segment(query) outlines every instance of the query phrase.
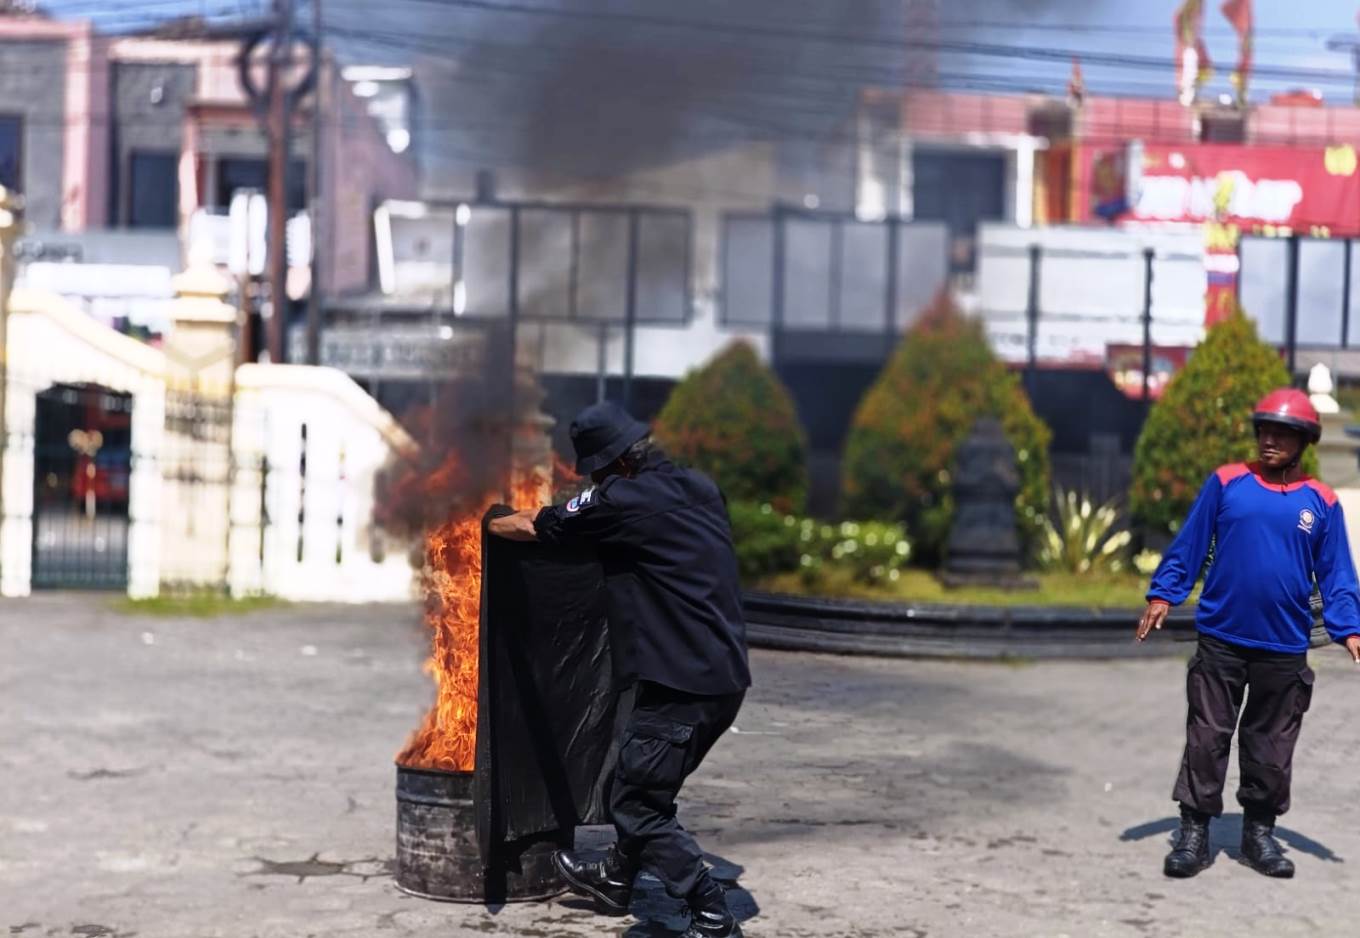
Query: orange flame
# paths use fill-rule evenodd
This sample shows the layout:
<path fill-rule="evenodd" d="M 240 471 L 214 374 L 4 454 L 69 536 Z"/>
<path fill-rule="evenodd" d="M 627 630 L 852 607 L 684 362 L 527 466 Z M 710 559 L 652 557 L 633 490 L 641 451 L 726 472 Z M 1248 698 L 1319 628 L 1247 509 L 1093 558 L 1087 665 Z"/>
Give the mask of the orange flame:
<path fill-rule="evenodd" d="M 426 535 L 426 565 L 423 576 L 426 593 L 425 619 L 432 632 L 433 651 L 424 668 L 436 683 L 436 701 L 398 756 L 396 762 L 406 767 L 461 772 L 474 770 L 477 725 L 480 604 L 483 569 L 481 520 L 487 509 L 502 499 L 489 494 L 476 503 L 476 511 L 457 513 Z M 512 506 L 518 510 L 538 507 L 543 501 L 543 484 L 537 476 L 526 476 L 513 485 Z M 455 473 L 451 458 L 436 473 Z"/>

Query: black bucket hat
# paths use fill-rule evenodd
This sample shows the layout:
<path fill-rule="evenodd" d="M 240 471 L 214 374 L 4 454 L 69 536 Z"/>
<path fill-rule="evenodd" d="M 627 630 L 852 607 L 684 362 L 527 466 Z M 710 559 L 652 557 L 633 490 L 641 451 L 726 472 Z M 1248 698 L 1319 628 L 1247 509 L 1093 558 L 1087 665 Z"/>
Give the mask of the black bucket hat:
<path fill-rule="evenodd" d="M 619 457 L 632 445 L 650 434 L 650 426 L 632 417 L 621 407 L 611 402 L 602 402 L 587 407 L 578 414 L 570 426 L 570 435 L 577 458 L 575 469 L 578 474 L 587 475 L 607 466 Z"/>

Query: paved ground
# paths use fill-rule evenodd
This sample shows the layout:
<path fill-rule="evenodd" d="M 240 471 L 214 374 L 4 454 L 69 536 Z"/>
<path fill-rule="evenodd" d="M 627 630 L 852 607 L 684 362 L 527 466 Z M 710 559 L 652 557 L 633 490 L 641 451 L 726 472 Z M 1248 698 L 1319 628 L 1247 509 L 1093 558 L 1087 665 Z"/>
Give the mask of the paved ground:
<path fill-rule="evenodd" d="M 1171 883 L 1159 875 L 1173 808 L 1167 797 L 1179 756 L 1183 668 L 1178 661 L 985 665 L 755 653 L 756 686 L 737 725 L 689 787 L 682 815 L 741 888 L 734 896 L 752 936 L 1097 936 L 1354 934 L 1360 833 L 1352 806 L 1360 776 L 1360 674 L 1333 649 L 1313 655 L 1320 681 L 1296 766 L 1296 808 L 1281 831 L 1300 870 L 1294 882 L 1268 882 L 1234 861 L 1240 817 L 1232 814 L 1216 828 L 1217 863 L 1196 881 Z M 413 609 L 313 607 L 207 621 L 140 619 L 113 612 L 104 596 L 52 596 L 0 603 L 0 923 L 11 934 L 186 938 L 501 935 L 666 935 L 683 920 L 605 920 L 562 901 L 499 909 L 435 904 L 403 896 L 391 886 L 394 804 L 391 757 L 430 699 L 420 668 L 425 642 Z"/>

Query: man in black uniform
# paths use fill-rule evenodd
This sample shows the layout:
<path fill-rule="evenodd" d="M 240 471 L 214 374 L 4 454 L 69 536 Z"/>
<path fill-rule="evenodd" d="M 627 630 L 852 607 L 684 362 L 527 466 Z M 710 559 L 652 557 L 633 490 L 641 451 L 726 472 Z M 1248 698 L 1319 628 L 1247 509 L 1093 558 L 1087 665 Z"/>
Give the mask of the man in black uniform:
<path fill-rule="evenodd" d="M 588 861 L 567 850 L 555 855 L 556 866 L 574 891 L 592 898 L 606 914 L 627 914 L 636 871 L 645 864 L 675 897 L 687 900 L 692 921 L 683 938 L 726 938 L 740 933 L 720 885 L 711 878 L 695 839 L 677 822 L 675 799 L 683 783 L 735 719 L 750 680 L 736 561 L 725 500 L 716 485 L 701 473 L 676 467 L 650 442 L 650 429 L 614 404 L 602 403 L 584 409 L 570 427 L 578 472 L 596 483 L 564 505 L 521 512 L 491 521 L 490 533 L 512 539 L 558 543 L 576 538 L 596 545 L 605 571 L 616 672 L 623 684 L 637 682 L 635 706 L 625 732 L 608 800 L 618 842 L 602 860 Z"/>

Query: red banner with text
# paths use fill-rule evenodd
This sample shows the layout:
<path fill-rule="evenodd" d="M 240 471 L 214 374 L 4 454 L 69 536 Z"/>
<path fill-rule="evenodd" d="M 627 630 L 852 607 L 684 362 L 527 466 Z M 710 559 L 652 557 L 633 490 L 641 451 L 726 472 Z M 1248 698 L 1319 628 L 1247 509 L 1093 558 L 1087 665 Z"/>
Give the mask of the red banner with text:
<path fill-rule="evenodd" d="M 1080 220 L 1143 224 L 1170 223 L 1199 224 L 1205 226 L 1206 324 L 1212 324 L 1233 310 L 1237 290 L 1237 247 L 1242 234 L 1350 237 L 1360 235 L 1360 177 L 1356 150 L 1350 145 L 1327 147 L 1264 147 L 1210 144 L 1185 146 L 1138 145 L 1085 149 L 1080 160 Z"/>

